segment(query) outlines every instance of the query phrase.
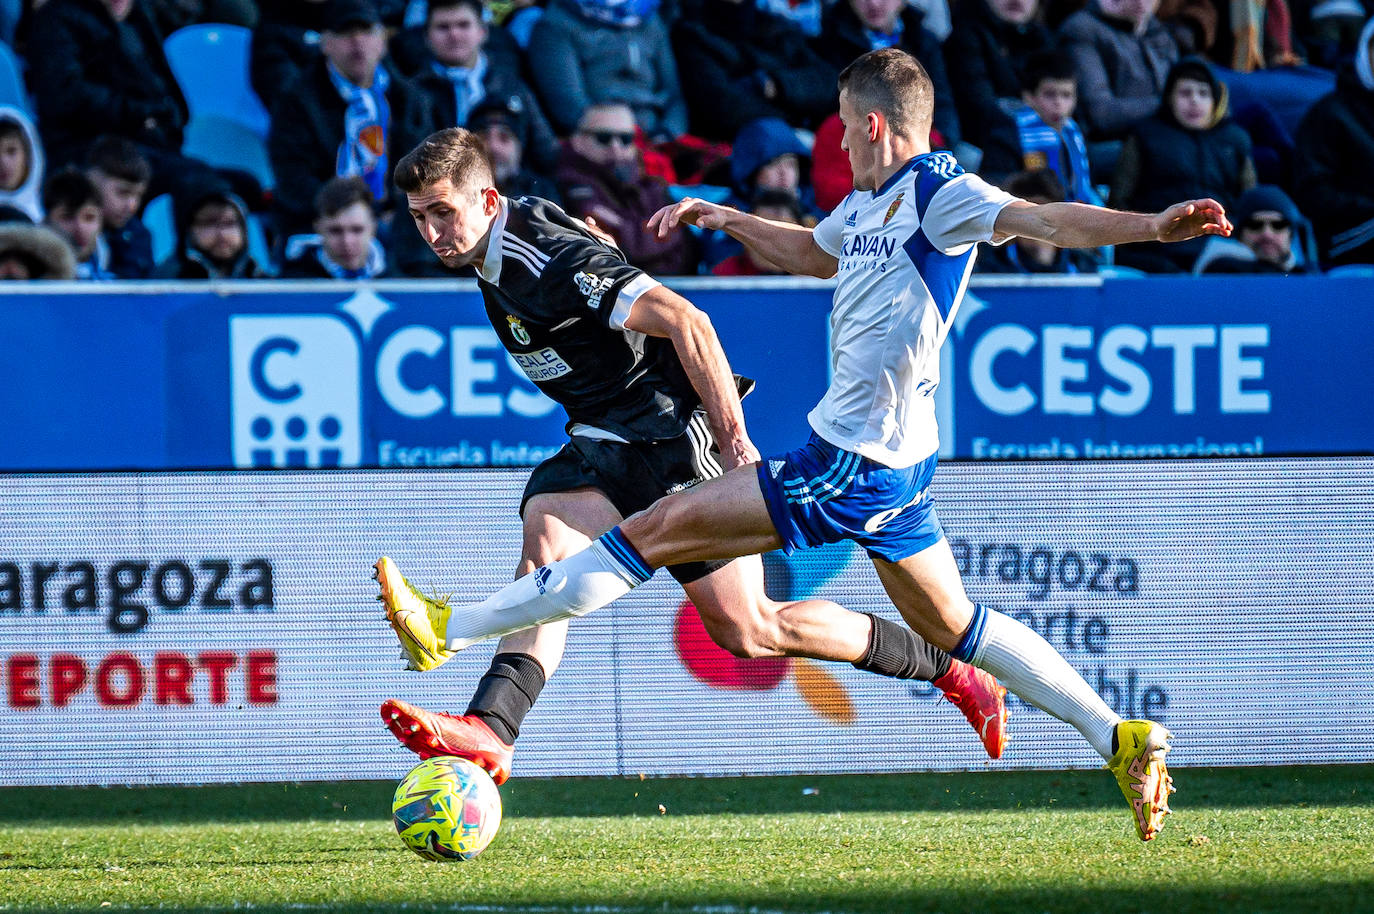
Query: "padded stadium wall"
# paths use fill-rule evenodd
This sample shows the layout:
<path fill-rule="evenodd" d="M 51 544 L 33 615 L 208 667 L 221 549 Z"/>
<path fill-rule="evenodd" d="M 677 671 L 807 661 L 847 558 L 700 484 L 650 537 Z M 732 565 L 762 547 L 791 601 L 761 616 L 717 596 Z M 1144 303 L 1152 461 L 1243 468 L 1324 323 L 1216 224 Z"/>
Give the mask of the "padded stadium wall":
<path fill-rule="evenodd" d="M 368 567 L 382 552 L 394 556 L 415 583 L 465 601 L 508 581 L 517 559 L 516 503 L 526 471 L 490 469 L 26 474 L 0 475 L 0 784 L 123 784 L 390 778 L 414 763 L 381 726 L 376 706 L 388 696 L 461 711 L 494 648 L 479 644 L 430 675 L 403 672 Z M 1374 746 L 1349 734 L 1374 711 L 1374 459 L 1352 458 L 948 463 L 937 472 L 937 507 L 970 593 L 1039 629 L 1122 714 L 1154 716 L 1176 732 L 1176 766 L 1374 762 Z M 1014 701 L 1005 758 L 990 764 L 961 716 L 923 684 L 878 678 L 841 665 L 783 659 L 739 661 L 710 644 L 678 587 L 663 573 L 618 603 L 573 623 L 567 658 L 524 726 L 516 775 L 664 775 L 1097 767 L 1101 762 L 1069 727 Z M 848 545 L 765 559 L 768 588 L 778 598 L 824 597 L 895 618 L 864 555 Z"/>

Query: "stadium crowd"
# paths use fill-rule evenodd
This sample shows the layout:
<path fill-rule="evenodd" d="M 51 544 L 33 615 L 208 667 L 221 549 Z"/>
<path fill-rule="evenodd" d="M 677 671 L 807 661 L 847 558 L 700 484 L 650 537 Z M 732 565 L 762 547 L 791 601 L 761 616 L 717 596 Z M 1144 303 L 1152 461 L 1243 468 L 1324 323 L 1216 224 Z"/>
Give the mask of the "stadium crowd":
<path fill-rule="evenodd" d="M 1144 272 L 1306 273 L 1374 260 L 1374 0 L 487 0 L 0 0 L 0 52 L 19 78 L 0 82 L 0 277 L 85 279 L 435 276 L 444 272 L 411 225 L 390 171 L 400 157 L 433 130 L 461 124 L 483 136 L 503 193 L 546 196 L 611 233 L 632 263 L 658 275 L 782 273 L 724 237 L 681 232 L 661 242 L 644 227 L 648 216 L 671 199 L 699 195 L 786 221 L 812 225 L 852 188 L 837 114 L 836 77 L 849 60 L 873 48 L 898 46 L 922 60 L 936 88 L 935 143 L 972 171 L 1027 199 L 1084 201 L 1153 212 L 1178 199 L 1214 197 L 1227 208 L 1238 231 L 1229 239 L 1072 252 L 1024 241 L 988 252 L 978 269 L 1005 273 Z M 198 63 L 193 41 L 173 55 L 169 35 L 248 36 L 241 63 L 208 74 L 210 84 L 255 93 L 268 115 L 259 130 L 212 131 L 186 76 Z"/>

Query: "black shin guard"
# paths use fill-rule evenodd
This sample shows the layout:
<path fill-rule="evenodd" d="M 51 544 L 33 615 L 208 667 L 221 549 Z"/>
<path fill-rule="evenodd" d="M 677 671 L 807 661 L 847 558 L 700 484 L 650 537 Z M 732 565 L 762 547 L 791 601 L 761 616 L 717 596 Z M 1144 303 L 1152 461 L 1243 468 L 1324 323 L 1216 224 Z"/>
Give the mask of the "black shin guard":
<path fill-rule="evenodd" d="M 518 736 L 520 726 L 545 684 L 546 678 L 541 664 L 531 655 L 520 653 L 499 653 L 493 657 L 490 668 L 480 681 L 466 712 L 483 720 L 504 743 L 513 744 Z"/>
<path fill-rule="evenodd" d="M 864 656 L 852 665 L 858 669 L 894 678 L 933 681 L 948 673 L 951 658 L 949 654 L 922 639 L 908 628 L 869 613 L 872 625 L 868 648 Z"/>

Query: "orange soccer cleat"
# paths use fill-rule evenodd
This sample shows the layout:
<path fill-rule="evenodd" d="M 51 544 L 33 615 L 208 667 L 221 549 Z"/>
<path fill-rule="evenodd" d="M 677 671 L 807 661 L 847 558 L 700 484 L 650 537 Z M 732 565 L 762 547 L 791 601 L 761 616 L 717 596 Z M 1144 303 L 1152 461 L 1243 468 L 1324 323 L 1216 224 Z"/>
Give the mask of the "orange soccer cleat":
<path fill-rule="evenodd" d="M 392 699 L 382 703 L 380 710 L 383 721 L 400 742 L 423 759 L 444 755 L 457 756 L 471 761 L 488 771 L 497 785 L 504 783 L 510 776 L 514 747 L 501 741 L 481 719 L 472 715 L 461 716 L 425 710 L 400 700 Z"/>
<path fill-rule="evenodd" d="M 999 759 L 1006 743 L 1006 711 L 1004 699 L 1007 691 L 991 674 L 956 659 L 952 659 L 946 674 L 933 682 L 964 715 L 977 734 L 990 758 Z"/>

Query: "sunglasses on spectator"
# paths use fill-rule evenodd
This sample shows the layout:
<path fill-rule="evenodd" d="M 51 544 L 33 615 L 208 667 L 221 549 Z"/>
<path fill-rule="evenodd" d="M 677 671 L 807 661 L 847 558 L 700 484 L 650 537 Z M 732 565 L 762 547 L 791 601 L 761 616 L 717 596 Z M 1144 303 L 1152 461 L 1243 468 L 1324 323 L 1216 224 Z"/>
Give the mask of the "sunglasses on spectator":
<path fill-rule="evenodd" d="M 626 132 L 607 130 L 590 130 L 583 133 L 594 140 L 598 145 L 609 146 L 616 142 L 624 146 L 634 145 L 635 135 L 634 131 Z"/>
<path fill-rule="evenodd" d="M 1250 218 L 1243 223 L 1243 227 L 1248 230 L 1257 231 L 1268 228 L 1274 231 L 1282 231 L 1290 228 L 1291 224 L 1287 219 Z"/>

